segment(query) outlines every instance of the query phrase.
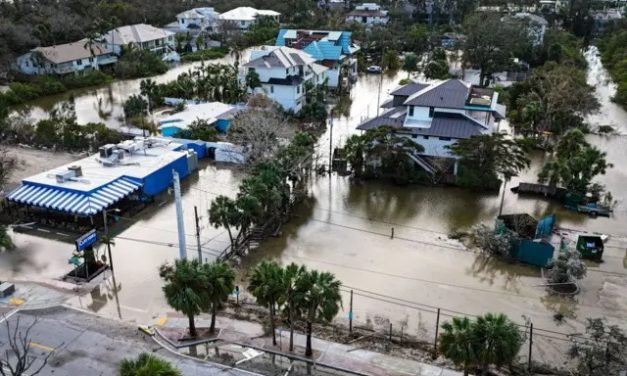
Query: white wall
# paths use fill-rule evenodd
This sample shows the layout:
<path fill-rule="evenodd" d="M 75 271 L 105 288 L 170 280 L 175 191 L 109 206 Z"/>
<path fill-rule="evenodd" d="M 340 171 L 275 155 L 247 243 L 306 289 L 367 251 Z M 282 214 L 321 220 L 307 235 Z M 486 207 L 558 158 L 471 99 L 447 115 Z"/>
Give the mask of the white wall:
<path fill-rule="evenodd" d="M 297 93 L 297 86 L 278 85 L 262 84 L 262 90 L 268 97 L 277 102 L 286 110 L 292 110 L 296 112 L 300 111 L 305 101 L 304 94 L 303 85 L 299 85 L 299 93 Z"/>
<path fill-rule="evenodd" d="M 413 135 L 398 134 L 410 139 L 416 143 L 422 145 L 425 151 L 419 154 L 434 157 L 454 157 L 450 152 L 450 151 L 444 147 L 455 143 L 457 139 L 442 140 L 438 137 L 430 136 L 429 135 L 427 139 L 420 135 L 417 135 L 414 139 Z"/>

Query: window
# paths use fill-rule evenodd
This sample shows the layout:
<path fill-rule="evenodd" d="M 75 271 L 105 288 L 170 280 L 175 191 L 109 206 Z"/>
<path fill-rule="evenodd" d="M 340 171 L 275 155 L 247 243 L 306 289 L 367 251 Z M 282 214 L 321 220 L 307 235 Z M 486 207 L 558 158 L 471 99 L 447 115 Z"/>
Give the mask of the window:
<path fill-rule="evenodd" d="M 273 93 L 274 93 L 274 88 L 272 84 L 270 87 L 270 92 Z"/>
<path fill-rule="evenodd" d="M 240 21 L 240 25 L 243 26 L 245 26 L 245 21 Z"/>
<path fill-rule="evenodd" d="M 76 61 L 76 65 L 80 65 L 78 66 L 82 65 L 82 59 L 80 59 Z"/>
<path fill-rule="evenodd" d="M 94 61 L 93 57 L 91 57 L 88 59 L 90 63 L 93 63 Z"/>
<path fill-rule="evenodd" d="M 434 114 L 434 107 L 430 107 L 429 110 L 429 117 L 432 118 Z"/>
<path fill-rule="evenodd" d="M 289 68 L 287 68 L 286 71 L 286 75 L 289 75 Z"/>
<path fill-rule="evenodd" d="M 410 106 L 409 109 L 409 115 L 410 117 L 414 116 L 414 106 Z"/>
<path fill-rule="evenodd" d="M 423 140 L 424 139 L 428 140 L 429 138 L 429 136 L 423 136 Z"/>
<path fill-rule="evenodd" d="M 297 94 L 300 94 L 300 85 L 296 87 L 296 90 Z"/>
<path fill-rule="evenodd" d="M 416 136 L 415 134 L 411 136 L 413 138 L 411 139 L 416 139 L 417 138 L 417 134 Z"/>
<path fill-rule="evenodd" d="M 439 137 L 439 140 L 444 141 L 451 141 L 451 138 L 449 137 Z"/>

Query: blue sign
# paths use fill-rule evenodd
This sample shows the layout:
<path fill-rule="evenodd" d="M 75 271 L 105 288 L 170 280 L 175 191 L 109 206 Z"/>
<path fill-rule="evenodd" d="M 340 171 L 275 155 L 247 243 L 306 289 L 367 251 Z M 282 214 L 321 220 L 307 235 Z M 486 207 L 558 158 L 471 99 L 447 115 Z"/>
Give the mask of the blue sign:
<path fill-rule="evenodd" d="M 76 239 L 75 243 L 78 251 L 81 251 L 89 247 L 95 243 L 96 243 L 97 239 L 97 234 L 95 228 L 87 233 L 81 236 L 80 238 Z"/>

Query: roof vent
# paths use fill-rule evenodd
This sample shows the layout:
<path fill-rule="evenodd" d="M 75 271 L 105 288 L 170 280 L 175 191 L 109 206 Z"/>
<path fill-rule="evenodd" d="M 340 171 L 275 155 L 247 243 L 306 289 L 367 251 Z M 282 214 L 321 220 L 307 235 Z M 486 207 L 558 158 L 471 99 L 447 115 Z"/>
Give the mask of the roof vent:
<path fill-rule="evenodd" d="M 73 165 L 68 167 L 68 170 L 73 172 L 74 173 L 74 177 L 81 177 L 83 176 L 82 171 L 82 169 L 80 165 Z"/>

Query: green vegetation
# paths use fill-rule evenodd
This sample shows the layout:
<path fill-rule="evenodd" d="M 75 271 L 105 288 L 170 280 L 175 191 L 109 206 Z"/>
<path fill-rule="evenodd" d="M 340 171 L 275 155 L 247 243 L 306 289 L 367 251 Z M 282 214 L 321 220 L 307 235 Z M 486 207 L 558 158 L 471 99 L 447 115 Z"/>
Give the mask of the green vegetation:
<path fill-rule="evenodd" d="M 503 314 L 493 314 L 489 313 L 472 320 L 466 317 L 461 318 L 455 317 L 449 322 L 445 322 L 442 326 L 443 331 L 438 338 L 440 351 L 445 356 L 464 369 L 464 375 L 468 375 L 470 370 L 479 369 L 483 375 L 487 374 L 490 364 L 498 367 L 511 364 L 515 359 L 523 342 L 523 338 L 516 324 Z"/>
<path fill-rule="evenodd" d="M 569 354 L 573 359 L 577 360 L 576 372 L 580 375 L 593 376 L 600 376 L 620 374 L 627 366 L 627 335 L 618 325 L 610 325 L 603 319 L 598 318 L 594 319 L 587 318 L 585 338 L 572 336 L 572 345 Z"/>
<path fill-rule="evenodd" d="M 147 353 L 142 353 L 135 359 L 123 359 L 119 366 L 119 376 L 182 376 L 182 373 L 168 362 L 155 355 Z"/>
<path fill-rule="evenodd" d="M 165 264 L 161 266 L 159 272 L 161 277 L 166 283 L 162 288 L 169 305 L 176 310 L 181 312 L 187 316 L 189 321 L 189 331 L 190 337 L 196 337 L 195 317 L 202 312 L 211 311 L 212 317 L 210 332 L 215 330 L 215 318 L 219 307 L 228 297 L 233 290 L 235 275 L 233 270 L 227 265 L 221 262 L 203 263 L 196 260 L 176 260 L 174 265 Z"/>
<path fill-rule="evenodd" d="M 191 140 L 198 140 L 211 142 L 219 140 L 218 132 L 213 125 L 209 124 L 207 120 L 201 119 L 197 119 L 190 124 L 187 129 L 183 129 L 176 133 L 173 137 Z"/>
<path fill-rule="evenodd" d="M 353 173 L 356 177 L 388 179 L 398 184 L 406 184 L 421 181 L 421 174 L 415 167 L 409 155 L 419 153 L 424 150 L 422 146 L 416 143 L 409 138 L 395 134 L 393 129 L 389 127 L 381 127 L 367 131 L 362 135 L 352 135 L 347 141 L 345 147 L 346 158 L 351 165 Z"/>
<path fill-rule="evenodd" d="M 575 249 L 571 249 L 564 251 L 560 251 L 557 258 L 548 273 L 549 282 L 556 284 L 560 284 L 567 283 L 582 279 L 585 277 L 587 270 L 586 264 L 582 261 L 581 256 L 579 251 Z"/>
<path fill-rule="evenodd" d="M 622 21 L 613 28 L 609 29 L 600 40 L 598 45 L 601 52 L 602 62 L 609 72 L 612 78 L 617 83 L 617 89 L 613 100 L 627 110 L 627 21 Z"/>
<path fill-rule="evenodd" d="M 605 174 L 606 170 L 612 167 L 612 164 L 606 161 L 606 153 L 591 145 L 586 141 L 583 132 L 578 129 L 574 129 L 567 132 L 559 141 L 552 157 L 544 166 L 538 177 L 539 183 L 546 183 L 552 186 L 560 185 L 569 190 L 581 194 L 585 194 L 591 191 L 592 181 L 596 176 Z"/>
<path fill-rule="evenodd" d="M 185 62 L 203 61 L 217 59 L 221 58 L 227 55 L 228 50 L 224 48 L 212 48 L 208 49 L 204 49 L 182 55 L 181 60 Z"/>
<path fill-rule="evenodd" d="M 450 77 L 449 71 L 449 67 L 447 59 L 446 51 L 441 48 L 434 48 L 429 54 L 429 58 L 427 63 L 424 68 L 424 74 L 426 78 L 431 79 L 446 79 Z"/>
<path fill-rule="evenodd" d="M 473 189 L 488 190 L 497 190 L 501 184 L 501 178 L 507 181 L 529 166 L 530 162 L 526 155 L 525 146 L 518 140 L 507 139 L 502 133 L 496 133 L 489 135 L 482 135 L 460 140 L 448 147 L 459 159 L 459 173 L 457 182 L 460 186 Z"/>
<path fill-rule="evenodd" d="M 395 50 L 389 49 L 384 52 L 381 63 L 382 69 L 386 71 L 390 70 L 395 71 L 401 68 L 401 62 L 397 51 Z"/>
<path fill-rule="evenodd" d="M 116 76 L 123 78 L 137 78 L 157 75 L 167 72 L 168 66 L 158 55 L 150 51 L 132 48 L 124 51 L 123 52 L 116 65 L 115 70 Z"/>
<path fill-rule="evenodd" d="M 260 305 L 267 307 L 269 311 L 269 318 L 273 341 L 273 345 L 277 346 L 275 324 L 276 309 L 283 304 L 285 300 L 284 275 L 284 270 L 275 262 L 261 261 L 252 271 L 249 281 L 248 289 Z"/>
<path fill-rule="evenodd" d="M 279 24 L 275 20 L 270 17 L 261 17 L 258 21 L 249 28 L 242 36 L 246 46 L 269 45 L 274 45 L 274 41 L 279 31 Z"/>

